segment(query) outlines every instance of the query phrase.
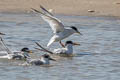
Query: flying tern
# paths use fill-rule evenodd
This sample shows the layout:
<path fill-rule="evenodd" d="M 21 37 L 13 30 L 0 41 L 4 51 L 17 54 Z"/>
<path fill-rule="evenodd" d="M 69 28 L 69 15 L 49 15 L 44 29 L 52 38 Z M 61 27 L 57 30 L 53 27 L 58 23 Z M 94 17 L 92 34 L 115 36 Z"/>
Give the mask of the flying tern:
<path fill-rule="evenodd" d="M 43 12 L 37 10 L 33 8 L 30 8 L 36 12 L 40 13 L 42 18 L 43 18 L 43 20 L 47 22 L 50 26 L 52 29 L 54 34 L 52 38 L 50 40 L 47 45 L 47 48 L 49 46 L 54 42 L 58 42 L 63 46 L 62 42 L 61 44 L 61 40 L 62 40 L 68 37 L 74 33 L 77 33 L 82 35 L 79 31 L 75 26 L 69 26 L 69 28 L 66 28 L 62 23 L 60 20 L 53 16 L 53 14 L 48 11 L 46 10 L 48 9 L 46 9 L 42 6 L 39 7 L 41 8 Z"/>

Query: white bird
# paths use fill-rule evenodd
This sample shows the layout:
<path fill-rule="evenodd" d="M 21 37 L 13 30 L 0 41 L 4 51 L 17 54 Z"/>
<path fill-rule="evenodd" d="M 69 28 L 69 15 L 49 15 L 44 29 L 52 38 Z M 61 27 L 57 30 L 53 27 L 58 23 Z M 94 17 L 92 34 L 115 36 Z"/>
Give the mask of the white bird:
<path fill-rule="evenodd" d="M 17 52 L 10 52 L 12 53 L 7 52 L 7 54 L 3 56 L 0 56 L 0 60 L 1 58 L 4 59 L 2 58 L 6 59 L 9 59 L 22 60 L 26 59 L 26 56 L 30 57 L 29 53 L 32 53 L 31 49 L 30 51 L 29 48 L 25 48 L 27 47 L 23 48 L 22 47 L 21 51 Z"/>
<path fill-rule="evenodd" d="M 50 64 L 50 60 L 57 61 L 53 59 L 47 54 L 45 54 L 41 56 L 40 59 L 31 59 L 31 57 L 27 57 L 27 60 L 25 64 L 23 65 L 37 65 L 35 66 L 43 65 L 48 64 L 46 65 Z"/>
<path fill-rule="evenodd" d="M 0 48 L 4 49 L 1 51 L 0 52 L 1 53 L 6 55 L 0 56 L 0 58 L 14 59 L 16 59 L 21 60 L 27 58 L 24 56 L 29 56 L 28 52 L 29 53 L 32 53 L 31 49 L 30 51 L 29 48 L 26 47 L 21 49 L 21 51 L 11 51 L 7 46 L 3 40 L 1 36 L 0 39 Z M 0 33 L 0 35 L 4 35 L 6 34 Z M 3 50 L 4 50 L 4 51 L 3 52 Z"/>
<path fill-rule="evenodd" d="M 49 52 L 47 53 L 54 54 L 62 56 L 63 55 L 64 56 L 68 56 L 73 54 L 73 46 L 75 45 L 79 45 L 81 44 L 70 41 L 66 41 L 65 46 L 66 47 L 62 48 L 55 49 L 52 51 L 48 50 L 44 48 L 38 43 L 36 41 L 36 44 L 42 49 L 36 48 L 42 51 Z"/>
<path fill-rule="evenodd" d="M 54 54 L 67 54 L 68 55 L 73 54 L 73 46 L 76 45 L 81 45 L 77 43 L 73 43 L 72 41 L 66 41 L 65 46 L 65 48 L 61 48 L 55 49 L 53 51 Z"/>
<path fill-rule="evenodd" d="M 63 28 L 65 27 L 60 20 L 53 16 L 53 14 L 52 14 L 43 7 L 41 5 L 40 8 L 44 11 L 42 12 L 32 8 L 30 8 L 36 12 L 40 13 L 42 18 L 45 20 L 43 21 L 45 21 L 49 24 L 52 29 L 54 34 L 52 38 L 50 40 L 47 45 L 47 48 L 49 46 L 54 42 L 58 42 L 58 40 L 63 47 L 63 44 L 61 43 L 61 39 L 62 40 L 68 37 L 74 33 L 76 33 L 81 34 L 75 26 L 70 26 L 70 28 L 66 29 L 68 28 Z"/>

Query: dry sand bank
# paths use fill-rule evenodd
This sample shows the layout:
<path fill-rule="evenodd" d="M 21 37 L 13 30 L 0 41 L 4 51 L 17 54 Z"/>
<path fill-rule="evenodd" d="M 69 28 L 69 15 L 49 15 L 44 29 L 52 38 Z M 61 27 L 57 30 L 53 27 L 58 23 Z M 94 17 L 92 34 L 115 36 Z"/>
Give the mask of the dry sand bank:
<path fill-rule="evenodd" d="M 39 5 L 41 4 L 42 5 L 48 9 L 53 9 L 54 11 L 54 13 L 63 14 L 70 15 L 74 15 L 89 16 L 119 16 L 120 18 L 120 0 L 0 0 L 0 12 L 28 12 L 32 11 L 30 10 L 31 6 L 33 8 L 39 9 Z M 87 11 L 89 10 L 90 12 Z M 91 11 L 92 10 L 94 11 Z"/>

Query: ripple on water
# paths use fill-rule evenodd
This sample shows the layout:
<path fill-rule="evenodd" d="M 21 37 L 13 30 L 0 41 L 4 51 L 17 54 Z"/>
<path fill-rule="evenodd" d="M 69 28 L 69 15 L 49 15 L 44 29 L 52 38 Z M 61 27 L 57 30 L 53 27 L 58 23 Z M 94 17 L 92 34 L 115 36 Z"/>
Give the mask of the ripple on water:
<path fill-rule="evenodd" d="M 120 63 L 120 59 L 119 55 L 120 51 L 120 45 L 119 47 L 120 41 L 120 36 L 119 38 L 120 32 L 120 20 L 116 18 L 108 17 L 97 17 L 77 16 L 68 16 L 58 15 L 57 17 L 61 19 L 65 25 L 73 25 L 78 27 L 83 36 L 80 36 L 75 34 L 63 41 L 64 42 L 67 40 L 72 40 L 76 42 L 80 42 L 81 46 L 77 47 L 78 46 L 74 46 L 74 53 L 78 55 L 72 58 L 63 58 L 55 62 L 50 63 L 54 66 L 49 67 L 29 66 L 19 66 L 18 64 L 22 63 L 24 62 L 18 61 L 12 61 L 0 59 L 0 79 L 9 80 L 40 80 L 38 79 L 47 80 L 76 80 L 119 80 L 120 70 L 119 71 Z M 51 30 L 48 25 L 42 20 L 40 16 L 33 14 L 0 14 L 2 15 L 0 19 L 0 32 L 3 32 L 7 34 L 7 35 L 3 37 L 8 46 L 13 50 L 19 50 L 23 47 L 28 47 L 32 49 L 37 46 L 33 42 L 37 41 L 44 46 L 46 46 L 50 38 L 53 34 Z M 57 42 L 56 44 L 51 45 L 51 49 L 59 47 Z M 40 52 L 36 53 L 34 54 L 38 56 L 44 53 Z"/>

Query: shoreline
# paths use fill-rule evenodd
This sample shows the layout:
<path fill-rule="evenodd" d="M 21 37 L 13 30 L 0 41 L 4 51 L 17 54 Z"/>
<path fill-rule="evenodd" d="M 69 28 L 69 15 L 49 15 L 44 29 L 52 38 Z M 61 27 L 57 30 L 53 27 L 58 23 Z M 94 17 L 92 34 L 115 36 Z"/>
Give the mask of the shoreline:
<path fill-rule="evenodd" d="M 29 8 L 34 8 L 40 11 L 39 6 L 41 3 L 43 7 L 44 6 L 47 9 L 51 9 L 53 10 L 53 14 L 60 14 L 67 15 L 84 16 L 93 16 L 100 17 L 100 16 L 104 17 L 108 16 L 106 17 L 115 17 L 120 18 L 120 2 L 119 0 L 113 1 L 115 0 L 90 0 L 92 1 L 88 0 L 66 0 L 62 1 L 64 0 L 59 1 L 57 0 L 53 0 L 51 3 L 51 0 L 18 0 L 20 1 L 16 0 L 10 0 L 12 1 L 6 0 L 0 0 L 0 13 L 33 13 L 33 11 Z"/>
<path fill-rule="evenodd" d="M 59 13 L 55 13 L 52 15 L 57 15 L 70 16 L 81 16 L 94 17 L 104 17 L 113 18 L 120 19 L 120 16 L 116 16 L 106 15 L 96 15 L 84 14 L 85 15 L 81 14 L 71 14 Z M 4 12 L 0 12 L 0 14 L 38 14 L 36 12 L 32 12 L 24 11 L 2 11 Z"/>

